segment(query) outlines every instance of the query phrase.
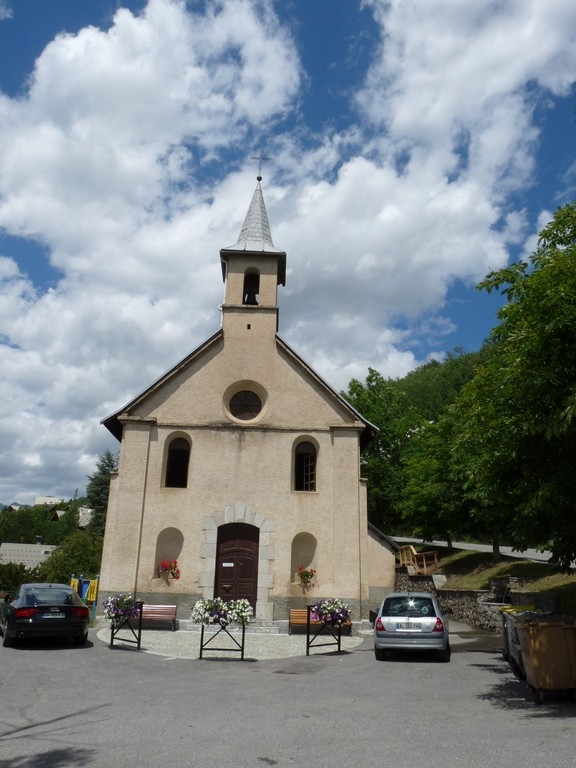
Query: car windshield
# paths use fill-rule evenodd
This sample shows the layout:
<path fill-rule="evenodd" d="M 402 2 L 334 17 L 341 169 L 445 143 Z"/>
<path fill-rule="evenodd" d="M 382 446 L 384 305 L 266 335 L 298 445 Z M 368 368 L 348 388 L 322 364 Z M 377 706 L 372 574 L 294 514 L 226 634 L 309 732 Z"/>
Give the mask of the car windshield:
<path fill-rule="evenodd" d="M 385 600 L 382 612 L 382 616 L 404 616 L 409 615 L 426 616 L 435 617 L 435 611 L 432 599 L 427 597 L 401 596 L 399 597 L 392 597 Z"/>
<path fill-rule="evenodd" d="M 73 590 L 67 590 L 48 588 L 41 588 L 37 587 L 31 590 L 27 590 L 25 594 L 26 605 L 47 604 L 71 604 L 74 599 L 74 594 Z"/>

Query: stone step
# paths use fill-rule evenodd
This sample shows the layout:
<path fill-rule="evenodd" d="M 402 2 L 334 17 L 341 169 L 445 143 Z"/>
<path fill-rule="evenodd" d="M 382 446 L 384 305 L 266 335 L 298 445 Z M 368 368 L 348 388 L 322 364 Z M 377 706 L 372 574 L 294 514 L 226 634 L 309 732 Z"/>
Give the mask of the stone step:
<path fill-rule="evenodd" d="M 276 635 L 281 633 L 281 630 L 277 623 L 271 622 L 266 623 L 258 622 L 254 622 L 246 625 L 246 633 L 270 635 Z M 182 631 L 200 632 L 202 625 L 194 623 L 191 620 L 179 619 L 179 629 Z M 230 625 L 226 628 L 232 633 L 241 633 L 241 627 L 238 625 Z M 214 625 L 207 625 L 208 629 Z"/>
<path fill-rule="evenodd" d="M 270 621 L 255 621 L 246 626 L 246 633 L 266 635 L 285 635 L 289 633 L 289 623 L 287 619 L 286 620 Z M 373 630 L 371 623 L 366 619 L 361 622 L 352 622 L 352 635 L 367 634 L 372 634 Z M 201 632 L 201 625 L 186 619 L 179 619 L 179 629 L 184 631 Z M 231 632 L 235 632 L 240 633 L 242 628 L 238 625 L 230 625 L 227 629 Z"/>

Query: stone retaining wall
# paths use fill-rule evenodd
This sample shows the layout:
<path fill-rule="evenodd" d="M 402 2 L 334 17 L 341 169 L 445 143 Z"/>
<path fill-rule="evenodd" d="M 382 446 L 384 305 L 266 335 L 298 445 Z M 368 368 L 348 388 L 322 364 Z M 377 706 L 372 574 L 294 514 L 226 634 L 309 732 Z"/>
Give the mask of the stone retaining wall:
<path fill-rule="evenodd" d="M 436 587 L 433 576 L 411 575 L 404 569 L 398 569 L 396 577 L 395 589 L 401 591 L 423 591 L 435 593 L 442 608 L 451 619 L 487 631 L 502 632 L 502 621 L 500 609 L 504 605 L 520 605 L 533 606 L 536 610 L 554 612 L 555 608 L 553 597 L 546 593 L 536 593 L 516 591 L 508 591 L 506 602 L 499 601 L 493 590 L 451 590 Z"/>

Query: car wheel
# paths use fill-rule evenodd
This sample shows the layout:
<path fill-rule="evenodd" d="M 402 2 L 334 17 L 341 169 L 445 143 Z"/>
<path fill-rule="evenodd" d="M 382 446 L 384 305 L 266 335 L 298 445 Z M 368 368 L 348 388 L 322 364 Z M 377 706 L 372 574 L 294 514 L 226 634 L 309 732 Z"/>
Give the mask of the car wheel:
<path fill-rule="evenodd" d="M 374 651 L 375 653 L 375 657 L 377 661 L 385 661 L 386 659 L 386 650 L 378 648 L 375 647 Z"/>
<path fill-rule="evenodd" d="M 76 645 L 80 646 L 85 645 L 88 639 L 88 633 L 73 638 L 73 642 L 75 646 Z"/>
<path fill-rule="evenodd" d="M 447 645 L 447 647 L 441 651 L 439 653 L 440 660 L 443 662 L 449 662 L 451 657 L 451 649 L 449 645 Z"/>
<path fill-rule="evenodd" d="M 8 636 L 7 632 L 5 631 L 4 630 L 3 637 L 3 647 L 9 647 L 14 645 L 14 640 Z"/>

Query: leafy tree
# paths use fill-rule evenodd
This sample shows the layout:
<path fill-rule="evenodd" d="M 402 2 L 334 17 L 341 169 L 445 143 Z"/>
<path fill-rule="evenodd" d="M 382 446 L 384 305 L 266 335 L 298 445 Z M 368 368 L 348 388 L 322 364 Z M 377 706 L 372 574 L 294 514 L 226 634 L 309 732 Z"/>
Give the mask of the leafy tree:
<path fill-rule="evenodd" d="M 93 533 L 99 536 L 103 536 L 105 528 L 110 482 L 111 475 L 117 471 L 118 465 L 118 453 L 114 454 L 109 450 L 106 450 L 100 457 L 97 463 L 96 472 L 88 477 L 88 482 L 86 491 L 89 507 L 94 510 L 90 528 Z"/>
<path fill-rule="evenodd" d="M 456 537 L 476 535 L 471 525 L 470 504 L 453 466 L 451 451 L 451 446 L 456 425 L 448 412 L 437 421 L 426 424 L 411 440 L 411 450 L 404 458 L 404 478 L 405 482 L 401 506 L 404 520 L 410 528 L 413 535 L 427 539 L 444 539 L 450 544 Z"/>
<path fill-rule="evenodd" d="M 0 563 L 0 591 L 7 592 L 13 592 L 18 588 L 20 584 L 38 580 L 38 568 L 28 569 L 25 565 L 18 563 Z"/>
<path fill-rule="evenodd" d="M 402 522 L 398 503 L 402 488 L 401 456 L 414 424 L 420 421 L 419 417 L 412 413 L 404 395 L 379 373 L 375 369 L 370 369 L 364 385 L 356 379 L 350 382 L 348 391 L 344 396 L 352 406 L 379 429 L 363 453 L 363 472 L 368 480 L 368 516 L 370 521 L 384 530 L 401 533 Z"/>
<path fill-rule="evenodd" d="M 478 352 L 465 353 L 460 349 L 455 349 L 447 355 L 446 359 L 440 362 L 435 360 L 429 362 L 408 373 L 404 378 L 392 381 L 392 386 L 404 393 L 410 406 L 418 413 L 424 422 L 436 421 L 445 410 L 456 401 L 463 386 L 473 378 L 477 367 L 480 363 L 485 353 L 483 349 Z"/>
<path fill-rule="evenodd" d="M 35 543 L 38 538 L 44 542 L 50 522 L 51 510 L 44 505 L 24 506 L 17 509 L 7 508 L 0 511 L 0 541 L 16 543 Z"/>
<path fill-rule="evenodd" d="M 65 512 L 57 521 L 53 521 L 47 530 L 52 534 L 47 538 L 45 543 L 59 544 L 65 540 L 68 536 L 74 533 L 78 530 L 79 511 L 81 504 L 79 500 L 73 500 L 65 505 L 59 505 L 59 510 Z"/>
<path fill-rule="evenodd" d="M 451 448 L 453 475 L 471 505 L 470 529 L 477 538 L 492 540 L 495 558 L 499 557 L 499 545 L 503 538 L 510 539 L 511 524 L 514 514 L 514 507 L 505 486 L 515 474 L 511 461 L 513 454 L 503 438 L 502 426 L 506 421 L 508 415 L 505 397 L 501 402 L 491 396 L 494 382 L 492 370 L 501 364 L 501 351 L 498 344 L 488 344 L 489 353 L 484 357 L 484 365 L 479 368 L 475 377 L 462 391 L 452 410 L 458 428 L 454 430 Z"/>
<path fill-rule="evenodd" d="M 0 511 L 0 541 L 6 542 L 34 544 L 38 541 L 47 544 L 60 544 L 64 539 L 78 529 L 78 511 L 83 499 L 75 499 L 58 504 L 57 507 L 44 505 L 24 506 L 17 509 L 6 508 Z M 57 518 L 55 514 L 56 510 L 64 513 Z"/>
<path fill-rule="evenodd" d="M 381 430 L 363 453 L 364 472 L 368 480 L 368 512 L 370 521 L 388 532 L 396 534 L 412 534 L 414 524 L 418 530 L 423 530 L 423 519 L 409 515 L 405 497 L 406 476 L 404 464 L 418 442 L 419 435 L 431 421 L 436 420 L 456 398 L 464 383 L 471 379 L 482 353 L 463 354 L 457 350 L 442 363 L 435 361 L 422 366 L 401 379 L 386 379 L 371 368 L 364 385 L 355 379 L 350 383 L 348 392 L 342 395 L 363 415 Z M 446 528 L 442 523 L 441 529 L 445 532 Z"/>
<path fill-rule="evenodd" d="M 529 259 L 489 274 L 479 287 L 488 291 L 499 290 L 507 297 L 507 304 L 498 311 L 499 323 L 492 333 L 495 353 L 486 361 L 471 384 L 466 388 L 459 406 L 463 425 L 455 447 L 460 458 L 470 493 L 492 519 L 493 527 L 506 530 L 517 547 L 536 546 L 551 549 L 560 563 L 566 566 L 576 557 L 576 518 L 574 511 L 576 484 L 574 461 L 576 454 L 576 248 L 576 204 L 561 207 L 539 237 L 538 249 Z"/>
<path fill-rule="evenodd" d="M 38 573 L 41 580 L 67 583 L 72 573 L 89 578 L 99 574 L 102 549 L 102 538 L 93 536 L 89 531 L 77 531 L 64 540 L 60 546 L 39 566 Z"/>

